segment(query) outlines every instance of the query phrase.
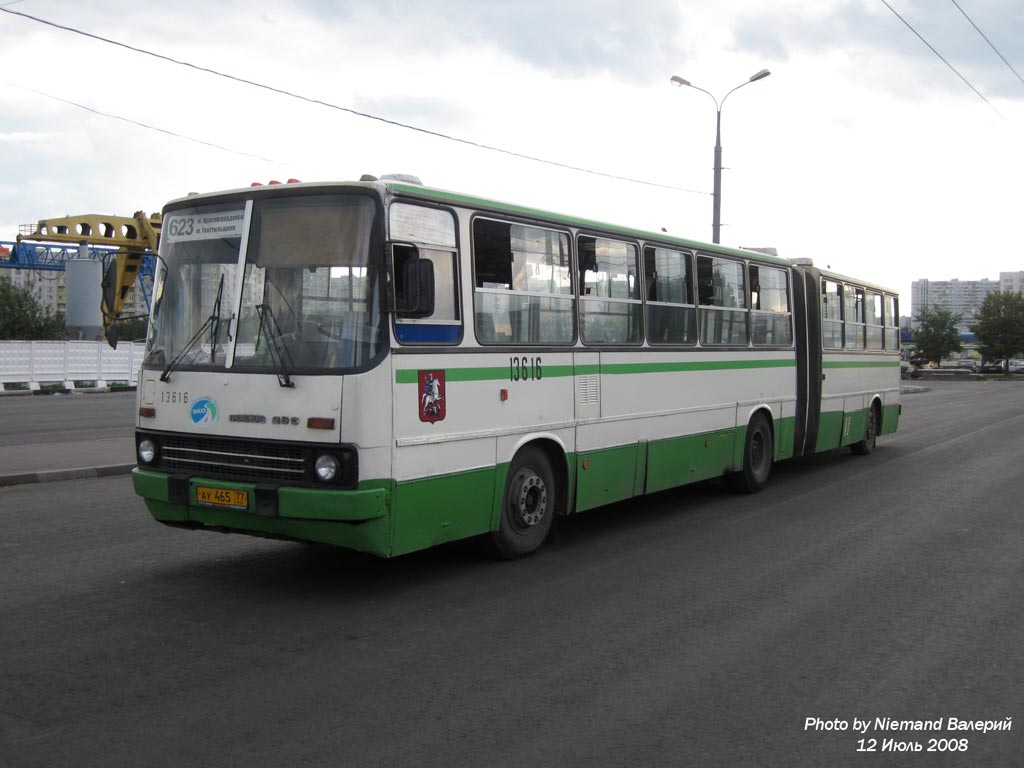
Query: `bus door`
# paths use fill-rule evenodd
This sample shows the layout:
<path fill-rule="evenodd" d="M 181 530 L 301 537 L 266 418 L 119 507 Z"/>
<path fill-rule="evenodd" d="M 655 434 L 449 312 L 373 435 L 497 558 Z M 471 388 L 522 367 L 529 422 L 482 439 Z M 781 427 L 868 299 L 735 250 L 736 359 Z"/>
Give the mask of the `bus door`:
<path fill-rule="evenodd" d="M 795 310 L 795 339 L 797 350 L 797 419 L 794 446 L 794 454 L 798 456 L 815 453 L 821 403 L 822 371 L 822 335 L 820 273 L 814 267 L 798 267 L 793 270 Z"/>

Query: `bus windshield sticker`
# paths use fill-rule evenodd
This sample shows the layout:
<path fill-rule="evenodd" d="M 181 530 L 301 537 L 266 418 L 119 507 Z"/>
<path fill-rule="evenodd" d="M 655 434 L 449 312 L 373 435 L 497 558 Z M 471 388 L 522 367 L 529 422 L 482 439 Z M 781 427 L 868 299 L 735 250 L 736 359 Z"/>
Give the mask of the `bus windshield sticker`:
<path fill-rule="evenodd" d="M 419 419 L 424 422 L 433 423 L 444 420 L 446 415 L 445 371 L 441 370 L 418 371 Z"/>
<path fill-rule="evenodd" d="M 198 213 L 169 216 L 162 226 L 162 236 L 169 242 L 180 242 L 226 238 L 239 238 L 243 235 L 244 210 L 214 212 L 202 214 Z"/>

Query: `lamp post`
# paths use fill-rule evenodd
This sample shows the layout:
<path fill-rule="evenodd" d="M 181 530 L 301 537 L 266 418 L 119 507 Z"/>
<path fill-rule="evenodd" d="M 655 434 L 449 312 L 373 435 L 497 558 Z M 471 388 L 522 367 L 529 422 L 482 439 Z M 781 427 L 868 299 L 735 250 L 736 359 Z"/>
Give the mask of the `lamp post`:
<path fill-rule="evenodd" d="M 722 153 L 721 140 L 721 111 L 728 96 L 740 88 L 749 84 L 765 78 L 771 74 L 769 70 L 763 69 L 753 75 L 746 81 L 727 92 L 720 102 L 715 96 L 705 89 L 695 86 L 687 80 L 675 75 L 671 77 L 671 82 L 678 87 L 686 86 L 702 92 L 710 96 L 716 105 L 716 142 L 714 152 L 713 220 L 713 243 L 720 244 L 721 210 L 721 173 L 722 169 L 721 160 Z"/>

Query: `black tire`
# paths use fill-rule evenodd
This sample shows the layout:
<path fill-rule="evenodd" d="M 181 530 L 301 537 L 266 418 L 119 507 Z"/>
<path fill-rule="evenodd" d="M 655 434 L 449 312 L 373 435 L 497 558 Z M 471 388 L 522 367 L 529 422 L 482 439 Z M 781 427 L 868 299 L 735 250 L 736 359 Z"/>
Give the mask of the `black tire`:
<path fill-rule="evenodd" d="M 761 413 L 754 415 L 748 426 L 745 440 L 742 469 L 726 476 L 726 482 L 731 490 L 744 493 L 756 493 L 763 489 L 767 483 L 772 470 L 774 453 L 772 432 L 767 420 Z"/>
<path fill-rule="evenodd" d="M 878 429 L 880 421 L 877 404 L 872 404 L 868 412 L 867 422 L 864 437 L 861 441 L 850 445 L 850 450 L 853 454 L 860 455 L 868 455 L 874 450 L 877 438 Z"/>
<path fill-rule="evenodd" d="M 537 447 L 527 446 L 518 452 L 510 465 L 504 491 L 499 527 L 489 535 L 494 554 L 506 559 L 514 559 L 532 554 L 543 545 L 549 534 L 560 497 L 560 490 L 550 462 L 545 453 Z"/>

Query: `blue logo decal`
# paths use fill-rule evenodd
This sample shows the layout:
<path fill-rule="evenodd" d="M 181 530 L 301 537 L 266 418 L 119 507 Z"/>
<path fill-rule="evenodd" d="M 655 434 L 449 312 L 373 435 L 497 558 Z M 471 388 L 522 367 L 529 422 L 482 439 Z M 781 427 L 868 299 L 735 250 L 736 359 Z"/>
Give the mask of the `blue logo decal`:
<path fill-rule="evenodd" d="M 199 426 L 208 426 L 214 422 L 217 418 L 218 411 L 216 403 L 212 398 L 206 397 L 202 397 L 191 405 L 190 412 L 190 416 L 193 423 Z"/>

